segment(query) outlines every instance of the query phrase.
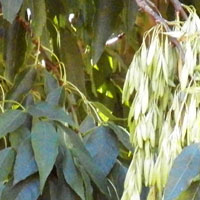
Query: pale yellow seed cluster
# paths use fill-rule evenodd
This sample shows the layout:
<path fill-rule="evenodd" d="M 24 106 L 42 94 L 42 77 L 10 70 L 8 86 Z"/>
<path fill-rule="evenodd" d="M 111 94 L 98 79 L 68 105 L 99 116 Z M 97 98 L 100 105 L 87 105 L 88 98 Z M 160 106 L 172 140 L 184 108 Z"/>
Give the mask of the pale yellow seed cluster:
<path fill-rule="evenodd" d="M 134 57 L 127 74 L 123 92 L 123 102 L 131 102 L 130 110 L 128 118 L 128 124 L 130 131 L 130 139 L 136 150 L 125 180 L 124 192 L 122 200 L 140 200 L 140 194 L 143 186 L 150 186 L 149 200 L 157 200 L 162 197 L 162 193 L 166 183 L 169 171 L 176 156 L 182 151 L 183 147 L 195 142 L 200 142 L 200 111 L 199 107 L 200 101 L 200 20 L 194 9 L 186 7 L 190 14 L 188 18 L 185 22 L 175 21 L 172 26 L 173 31 L 167 33 L 162 25 L 158 25 L 154 27 L 144 36 L 144 40 L 141 47 Z M 182 57 L 179 50 L 170 42 L 169 36 L 177 39 L 184 53 L 184 57 Z"/>

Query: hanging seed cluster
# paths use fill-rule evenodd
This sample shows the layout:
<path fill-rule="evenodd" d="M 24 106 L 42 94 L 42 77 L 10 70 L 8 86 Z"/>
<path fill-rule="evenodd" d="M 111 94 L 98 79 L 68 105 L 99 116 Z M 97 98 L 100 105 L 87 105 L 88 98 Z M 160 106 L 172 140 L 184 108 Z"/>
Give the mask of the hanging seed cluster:
<path fill-rule="evenodd" d="M 182 151 L 183 147 L 195 142 L 200 142 L 200 81 L 200 19 L 193 8 L 187 8 L 190 14 L 188 18 L 185 22 L 176 21 L 172 23 L 172 31 L 167 33 L 162 25 L 158 25 L 152 28 L 144 37 L 140 50 L 135 54 L 127 74 L 123 92 L 123 103 L 130 103 L 130 110 L 128 118 L 128 124 L 130 131 L 132 144 L 135 148 L 135 152 L 125 180 L 124 192 L 122 200 L 140 200 L 141 189 L 144 185 L 150 187 L 149 198 L 157 200 L 162 198 L 162 192 L 167 180 L 168 174 L 174 160 L 178 154 Z M 173 37 L 178 40 L 185 56 L 181 56 L 180 51 L 172 43 L 169 37 Z"/>

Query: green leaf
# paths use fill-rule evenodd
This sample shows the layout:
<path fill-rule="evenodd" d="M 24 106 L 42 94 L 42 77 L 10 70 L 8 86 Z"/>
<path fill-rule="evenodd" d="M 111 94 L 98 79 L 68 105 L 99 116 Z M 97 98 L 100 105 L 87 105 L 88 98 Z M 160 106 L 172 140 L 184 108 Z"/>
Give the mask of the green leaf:
<path fill-rule="evenodd" d="M 87 171 L 91 178 L 98 187 L 102 193 L 103 193 L 108 196 L 107 183 L 106 178 L 104 174 L 95 163 L 94 163 L 92 158 L 78 135 L 70 129 L 59 123 L 59 127 L 63 130 L 65 135 L 63 136 L 63 140 L 65 141 L 67 148 L 69 148 L 72 152 L 73 156 L 77 157 L 79 161 L 86 171 Z"/>
<path fill-rule="evenodd" d="M 22 126 L 10 134 L 9 135 L 9 140 L 11 144 L 11 147 L 17 151 L 22 142 L 27 138 L 30 137 L 30 133 L 31 134 L 29 129 L 23 126 Z"/>
<path fill-rule="evenodd" d="M 96 13 L 94 19 L 94 37 L 92 47 L 93 53 L 92 57 L 93 61 L 93 65 L 97 63 L 104 50 L 104 46 L 106 42 L 111 35 L 113 33 L 117 23 L 118 16 L 123 7 L 123 1 L 121 0 L 97 0 L 96 2 L 95 0 L 96 6 Z"/>
<path fill-rule="evenodd" d="M 181 193 L 181 195 L 176 199 L 179 200 L 199 200 L 200 198 L 200 182 L 195 182 L 191 184 L 187 190 Z"/>
<path fill-rule="evenodd" d="M 94 119 L 91 115 L 89 115 L 81 122 L 80 127 L 80 131 L 81 133 L 85 133 L 96 127 Z"/>
<path fill-rule="evenodd" d="M 86 171 L 85 171 L 83 167 L 79 166 L 81 167 L 79 168 L 82 175 L 83 181 L 84 181 L 85 191 L 86 200 L 93 200 L 93 189 L 90 178 Z"/>
<path fill-rule="evenodd" d="M 61 36 L 61 50 L 60 55 L 61 53 L 61 58 L 64 64 L 65 64 L 67 77 L 68 81 L 72 82 L 81 92 L 86 93 L 85 84 L 85 79 L 84 68 L 85 68 L 81 53 L 77 44 L 77 40 L 69 30 L 65 29 L 65 30 L 60 32 Z"/>
<path fill-rule="evenodd" d="M 0 198 L 1 200 L 3 189 L 4 191 L 5 186 L 3 182 L 0 182 Z"/>
<path fill-rule="evenodd" d="M 92 102 L 97 109 L 101 112 L 107 117 L 111 120 L 125 120 L 121 118 L 119 118 L 113 115 L 111 111 L 105 106 L 101 103 L 99 102 Z"/>
<path fill-rule="evenodd" d="M 8 176 L 10 173 L 12 169 L 14 161 L 15 155 L 15 153 L 13 149 L 11 148 L 7 148 L 0 151 L 0 173 L 1 171 L 0 176 L 0 182 L 5 181 L 8 177 Z"/>
<path fill-rule="evenodd" d="M 109 126 L 113 131 L 117 137 L 118 139 L 129 151 L 134 152 L 134 148 L 132 146 L 130 142 L 129 135 L 129 134 L 124 128 L 114 124 L 115 123 L 109 122 L 108 124 Z"/>
<path fill-rule="evenodd" d="M 66 149 L 65 152 L 63 160 L 62 165 L 64 176 L 66 181 L 70 186 L 83 200 L 85 199 L 84 192 L 83 181 L 80 174 L 77 169 L 75 165 L 70 151 Z"/>
<path fill-rule="evenodd" d="M 23 0 L 14 0 L 16 1 L 10 0 L 0 0 L 2 5 L 3 15 L 4 19 L 8 20 L 11 24 L 12 23 L 16 16 L 18 12 L 19 11 L 22 4 Z"/>
<path fill-rule="evenodd" d="M 109 128 L 105 127 L 101 126 L 103 127 L 99 127 L 92 132 L 87 139 L 86 143 L 86 147 L 93 159 L 93 161 L 100 169 L 103 172 L 104 176 L 107 176 L 116 161 L 116 159 L 119 153 L 116 137 L 114 136 Z"/>
<path fill-rule="evenodd" d="M 167 184 L 164 193 L 164 200 L 173 200 L 177 198 L 180 194 L 188 188 L 192 181 L 200 172 L 200 145 L 199 143 L 197 144 L 193 144 L 183 149 L 183 150 L 180 155 L 176 158 L 174 162 L 168 178 Z"/>
<path fill-rule="evenodd" d="M 46 180 L 52 169 L 54 165 L 58 152 L 58 135 L 54 127 L 51 123 L 47 122 L 38 122 L 33 125 L 32 134 L 32 144 L 35 157 L 37 165 L 39 170 L 40 180 L 40 192 L 42 193 Z"/>
<path fill-rule="evenodd" d="M 6 31 L 5 45 L 6 57 L 5 77 L 12 82 L 14 81 L 15 76 L 19 70 L 23 65 L 25 57 L 26 45 L 26 40 L 25 38 L 26 32 L 23 26 L 16 20 L 8 27 L 8 28 Z"/>
<path fill-rule="evenodd" d="M 6 134 L 15 130 L 18 128 L 25 122 L 27 115 L 26 113 L 19 110 L 9 110 L 0 115 L 0 138 L 6 135 Z"/>
<path fill-rule="evenodd" d="M 58 178 L 60 179 L 51 179 L 49 182 L 49 188 L 50 192 L 51 200 L 74 200 L 78 198 L 76 197 L 75 199 L 75 196 L 73 192 L 70 188 L 62 178 Z M 44 200 L 46 200 L 45 198 Z"/>
<path fill-rule="evenodd" d="M 123 164 L 119 161 L 117 161 L 112 170 L 109 176 L 110 181 L 111 180 L 114 185 L 116 189 L 116 191 L 119 197 L 121 198 L 124 190 L 124 183 L 126 175 L 128 169 L 122 165 Z"/>
<path fill-rule="evenodd" d="M 24 180 L 24 179 L 38 171 L 37 165 L 34 157 L 33 150 L 31 144 L 31 142 L 30 138 L 27 138 L 19 147 L 17 151 L 16 162 L 15 160 L 14 171 L 14 184 L 16 184 L 22 180 Z"/>
<path fill-rule="evenodd" d="M 10 181 L 6 184 L 4 189 L 2 193 L 2 197 L 1 200 L 37 200 L 39 196 L 39 181 L 37 177 L 31 177 L 27 179 L 27 180 L 17 184 L 18 185 L 13 186 L 11 181 Z"/>
<path fill-rule="evenodd" d="M 23 186 L 23 187 L 15 199 L 16 200 L 37 200 L 40 194 L 39 189 L 39 180 L 35 178 L 36 179 L 30 180 L 32 181 L 26 182 Z"/>
<path fill-rule="evenodd" d="M 54 120 L 62 122 L 67 123 L 72 126 L 74 127 L 76 126 L 69 114 L 61 108 L 57 106 L 50 104 L 46 102 L 41 102 L 39 103 L 29 107 L 28 111 L 32 116 L 37 117 L 46 117 L 52 120 Z"/>
<path fill-rule="evenodd" d="M 135 21 L 138 11 L 138 7 L 136 1 L 128 0 L 124 0 L 123 4 L 124 2 L 125 17 L 124 22 L 126 27 L 126 31 L 129 33 L 131 32 L 134 26 Z"/>
<path fill-rule="evenodd" d="M 64 88 L 63 87 L 59 87 L 55 89 L 48 94 L 46 100 L 49 104 L 63 106 L 64 102 L 65 96 Z"/>
<path fill-rule="evenodd" d="M 7 96 L 7 99 L 15 100 L 19 101 L 21 97 L 29 92 L 32 87 L 36 77 L 36 69 L 32 67 L 30 68 L 28 68 L 21 72 L 16 78 L 14 85 L 10 91 Z"/>
<path fill-rule="evenodd" d="M 50 73 L 46 71 L 45 71 L 44 86 L 45 93 L 48 94 L 52 92 L 57 88 L 59 87 L 59 85 L 57 79 Z"/>

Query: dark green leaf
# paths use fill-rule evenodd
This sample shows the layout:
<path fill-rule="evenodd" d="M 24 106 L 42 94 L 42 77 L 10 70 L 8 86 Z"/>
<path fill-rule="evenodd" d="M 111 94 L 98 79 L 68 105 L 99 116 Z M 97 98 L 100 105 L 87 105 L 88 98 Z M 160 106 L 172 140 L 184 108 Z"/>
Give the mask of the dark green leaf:
<path fill-rule="evenodd" d="M 30 130 L 27 128 L 23 126 L 19 128 L 13 132 L 9 135 L 9 140 L 13 149 L 15 149 L 17 152 L 17 150 L 21 144 L 26 138 L 30 137 Z"/>
<path fill-rule="evenodd" d="M 80 127 L 80 131 L 81 133 L 85 133 L 94 128 L 95 128 L 96 125 L 95 124 L 94 118 L 91 116 L 89 115 L 81 122 Z"/>
<path fill-rule="evenodd" d="M 109 122 L 109 124 L 108 122 L 109 126 L 113 131 L 116 135 L 118 139 L 129 151 L 134 152 L 134 150 L 130 142 L 129 137 L 129 133 L 123 128 L 114 124 L 115 123 Z"/>
<path fill-rule="evenodd" d="M 46 71 L 45 70 L 45 74 L 44 85 L 45 93 L 48 94 L 51 92 L 53 92 L 57 87 L 58 89 L 59 85 L 57 79 L 50 73 Z"/>
<path fill-rule="evenodd" d="M 181 193 L 181 195 L 175 200 L 199 200 L 200 198 L 200 182 L 195 182 L 191 184 L 187 190 Z"/>
<path fill-rule="evenodd" d="M 102 192 L 107 195 L 108 195 L 107 187 L 107 183 L 106 178 L 104 174 L 95 163 L 94 163 L 92 158 L 78 135 L 70 129 L 59 123 L 59 125 L 62 129 L 64 132 L 65 136 L 63 136 L 64 138 L 65 144 L 66 142 L 67 147 L 71 149 L 73 155 L 77 157 L 79 161 L 86 171 L 87 171 L 91 178 L 98 187 L 100 190 Z"/>
<path fill-rule="evenodd" d="M 193 144 L 183 149 L 183 150 L 180 155 L 176 158 L 174 162 L 168 178 L 167 184 L 164 193 L 164 200 L 173 200 L 177 198 L 180 194 L 188 188 L 192 181 L 200 172 L 200 145 L 199 143 L 197 144 Z"/>
<path fill-rule="evenodd" d="M 104 46 L 106 42 L 111 35 L 113 33 L 117 23 L 118 16 L 123 6 L 123 1 L 121 0 L 97 0 L 96 3 L 96 12 L 94 20 L 94 38 L 92 47 L 93 53 L 92 58 L 95 65 L 98 61 L 104 50 Z"/>
<path fill-rule="evenodd" d="M 1 150 L 0 153 L 0 181 L 5 181 L 10 173 L 12 169 L 14 161 L 15 155 L 15 153 L 13 149 L 11 148 L 8 148 Z"/>
<path fill-rule="evenodd" d="M 78 168 L 80 169 L 84 183 L 85 188 L 85 192 L 86 200 L 93 200 L 93 189 L 89 175 L 87 173 L 83 168 L 83 167 Z"/>
<path fill-rule="evenodd" d="M 39 191 L 39 180 L 35 178 L 35 179 L 32 180 L 24 184 L 22 189 L 21 190 L 18 194 L 15 200 L 37 200 L 39 196 L 40 192 Z"/>
<path fill-rule="evenodd" d="M 54 165 L 58 152 L 58 135 L 54 127 L 51 123 L 47 122 L 39 122 L 35 124 L 34 125 L 32 131 L 32 144 L 36 161 L 36 162 L 38 166 L 40 178 L 40 192 L 42 193 L 46 180 L 52 169 Z"/>
<path fill-rule="evenodd" d="M 6 135 L 6 134 L 15 130 L 19 127 L 25 122 L 27 115 L 26 113 L 19 110 L 9 110 L 0 115 L 0 138 Z"/>
<path fill-rule="evenodd" d="M 63 87 L 59 87 L 55 89 L 48 94 L 46 100 L 49 104 L 63 106 L 64 102 L 65 96 L 64 88 Z"/>
<path fill-rule="evenodd" d="M 18 184 L 14 186 L 13 187 L 12 182 L 8 182 L 6 185 L 5 189 L 3 191 L 2 195 L 2 199 L 0 200 L 37 200 L 37 199 L 39 196 L 39 181 L 37 177 L 31 177 L 25 181 Z"/>
<path fill-rule="evenodd" d="M 86 93 L 85 86 L 85 82 L 84 67 L 85 67 L 83 62 L 81 53 L 77 44 L 77 41 L 70 31 L 66 30 L 65 31 L 61 31 L 61 57 L 64 64 L 65 64 L 67 76 L 68 80 L 74 84 L 81 92 Z"/>
<path fill-rule="evenodd" d="M 36 77 L 36 69 L 34 68 L 27 68 L 19 74 L 16 78 L 16 80 L 13 87 L 10 91 L 7 96 L 7 99 L 15 100 L 19 100 L 23 94 L 24 95 L 28 93 L 28 92 L 32 87 Z"/>
<path fill-rule="evenodd" d="M 74 127 L 76 126 L 69 114 L 61 108 L 57 106 L 50 104 L 49 104 L 46 102 L 42 102 L 40 103 L 39 103 L 29 107 L 28 111 L 32 116 L 37 117 L 46 117 L 52 120 L 55 120 L 63 122 L 68 124 Z"/>
<path fill-rule="evenodd" d="M 24 180 L 24 179 L 38 171 L 33 152 L 31 144 L 31 142 L 30 138 L 27 138 L 19 147 L 17 153 L 16 159 L 14 167 L 14 184 L 17 184 L 19 181 Z"/>
<path fill-rule="evenodd" d="M 132 30 L 134 26 L 135 21 L 138 11 L 138 7 L 136 1 L 128 0 L 124 0 L 125 20 L 124 20 L 126 27 L 126 31 L 128 32 Z"/>
<path fill-rule="evenodd" d="M 19 70 L 23 65 L 25 57 L 26 46 L 26 42 L 25 35 L 26 33 L 24 28 L 16 19 L 9 27 L 6 31 L 6 35 L 5 33 L 6 38 L 5 42 L 6 58 L 5 77 L 12 82 L 13 82 L 15 76 Z"/>
<path fill-rule="evenodd" d="M 116 159 L 119 153 L 118 148 L 117 142 L 115 137 L 110 129 L 106 127 L 100 127 L 96 129 L 90 135 L 86 142 L 86 147 L 93 159 L 93 162 L 100 168 L 104 175 L 105 176 L 107 176 L 116 161 Z"/>
<path fill-rule="evenodd" d="M 19 11 L 22 4 L 23 0 L 14 0 L 16 1 L 10 0 L 0 0 L 2 5 L 3 13 L 3 17 L 11 23 L 12 23 L 16 16 L 18 12 Z"/>
<path fill-rule="evenodd" d="M 112 170 L 109 176 L 109 178 L 112 182 L 114 185 L 116 189 L 116 191 L 119 197 L 121 198 L 124 190 L 124 183 L 127 171 L 127 168 L 123 166 L 121 162 L 119 161 L 117 161 Z"/>
<path fill-rule="evenodd" d="M 75 196 L 71 189 L 69 187 L 64 181 L 63 179 L 57 179 L 59 180 L 53 179 L 52 178 L 49 182 L 49 188 L 50 192 L 51 200 L 75 200 Z"/>
<path fill-rule="evenodd" d="M 84 192 L 83 181 L 80 174 L 77 169 L 75 165 L 70 151 L 66 149 L 62 164 L 63 164 L 63 171 L 65 178 L 66 181 L 75 192 L 84 200 L 85 198 Z"/>

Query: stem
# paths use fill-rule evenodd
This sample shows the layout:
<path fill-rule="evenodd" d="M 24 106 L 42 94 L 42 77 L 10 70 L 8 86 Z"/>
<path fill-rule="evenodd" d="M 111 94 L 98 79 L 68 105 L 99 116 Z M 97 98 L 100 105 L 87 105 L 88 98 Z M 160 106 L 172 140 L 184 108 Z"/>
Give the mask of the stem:
<path fill-rule="evenodd" d="M 178 1 L 180 0 L 170 0 L 170 1 L 173 5 L 177 13 L 180 13 L 184 20 L 186 20 L 188 18 L 186 13 L 182 7 L 180 2 Z"/>

